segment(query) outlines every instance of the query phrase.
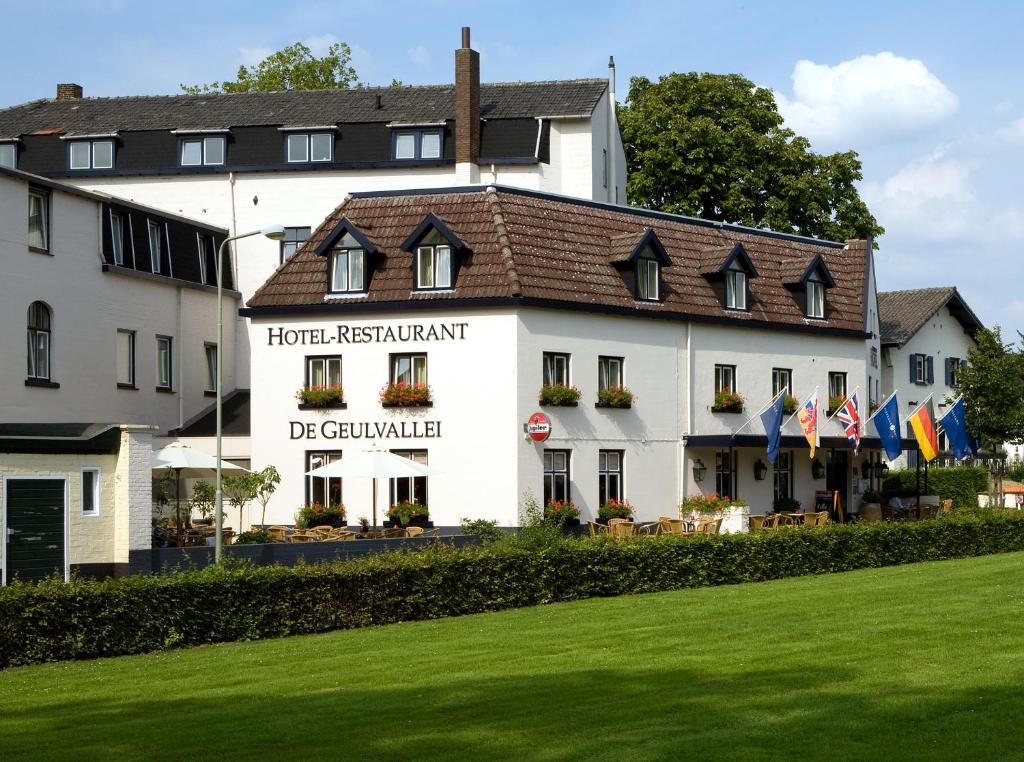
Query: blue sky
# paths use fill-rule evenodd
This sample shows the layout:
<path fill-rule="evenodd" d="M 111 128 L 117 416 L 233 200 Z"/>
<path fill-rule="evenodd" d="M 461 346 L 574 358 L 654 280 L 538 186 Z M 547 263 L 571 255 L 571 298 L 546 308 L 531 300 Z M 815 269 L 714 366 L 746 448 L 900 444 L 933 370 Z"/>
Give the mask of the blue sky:
<path fill-rule="evenodd" d="M 1019 36 L 1024 24 L 1024 3 L 1018 2 L 726 2 L 623 3 L 485 2 L 224 2 L 133 3 L 126 0 L 50 1 L 45 6 L 0 0 L 7 31 L 0 57 L 9 75 L 0 80 L 0 106 L 52 95 L 58 80 L 80 82 L 89 96 L 177 93 L 179 84 L 231 78 L 240 63 L 251 63 L 289 43 L 302 40 L 319 52 L 335 39 L 350 43 L 359 77 L 370 84 L 450 82 L 460 26 L 471 25 L 485 82 L 605 76 L 608 55 L 616 56 L 621 100 L 633 75 L 655 77 L 673 71 L 739 72 L 776 93 L 786 121 L 823 151 L 856 149 L 864 162 L 862 193 L 887 231 L 877 257 L 881 290 L 956 284 L 986 324 L 1001 324 L 1007 338 L 1024 329 L 1021 247 L 1024 243 L 1024 96 Z"/>

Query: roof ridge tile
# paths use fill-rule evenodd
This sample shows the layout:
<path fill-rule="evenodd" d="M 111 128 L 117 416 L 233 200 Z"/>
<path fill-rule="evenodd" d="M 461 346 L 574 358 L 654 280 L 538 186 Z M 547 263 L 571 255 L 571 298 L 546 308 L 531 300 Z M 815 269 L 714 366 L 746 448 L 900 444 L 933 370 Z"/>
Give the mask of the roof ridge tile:
<path fill-rule="evenodd" d="M 500 247 L 503 260 L 513 296 L 520 296 L 522 292 L 522 284 L 515 265 L 515 261 L 499 197 L 495 186 L 487 186 L 485 193 L 488 207 L 493 219 L 498 243 Z"/>

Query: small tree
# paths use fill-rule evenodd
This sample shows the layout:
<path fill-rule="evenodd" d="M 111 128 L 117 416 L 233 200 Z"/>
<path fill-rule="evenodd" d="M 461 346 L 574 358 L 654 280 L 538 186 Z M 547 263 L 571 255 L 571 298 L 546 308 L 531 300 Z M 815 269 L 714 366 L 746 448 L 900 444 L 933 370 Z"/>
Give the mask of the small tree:
<path fill-rule="evenodd" d="M 273 465 L 269 465 L 261 471 L 252 474 L 254 482 L 254 496 L 261 506 L 261 525 L 265 525 L 265 513 L 268 502 L 276 490 L 281 481 L 281 477 L 279 473 Z"/>
<path fill-rule="evenodd" d="M 214 509 L 216 492 L 213 484 L 205 481 L 197 481 L 193 486 L 193 490 L 189 500 L 189 505 L 190 513 L 197 512 L 204 519 L 208 519 L 212 517 Z"/>
<path fill-rule="evenodd" d="M 223 477 L 222 486 L 224 495 L 228 500 L 232 507 L 239 510 L 239 532 L 242 532 L 243 509 L 256 495 L 256 483 L 255 474 L 247 473 L 236 474 Z"/>

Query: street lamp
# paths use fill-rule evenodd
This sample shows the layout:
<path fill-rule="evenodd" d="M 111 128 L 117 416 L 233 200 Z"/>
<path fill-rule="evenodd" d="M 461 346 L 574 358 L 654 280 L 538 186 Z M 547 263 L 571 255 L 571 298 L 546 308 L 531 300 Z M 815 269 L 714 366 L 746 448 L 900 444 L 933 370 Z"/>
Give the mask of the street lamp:
<path fill-rule="evenodd" d="M 216 354 L 216 465 L 215 488 L 215 563 L 220 564 L 222 560 L 223 548 L 222 530 L 223 520 L 222 516 L 223 500 L 221 459 L 222 455 L 222 359 L 223 325 L 222 309 L 223 295 L 223 253 L 228 243 L 240 239 L 257 235 L 263 235 L 272 240 L 282 240 L 286 232 L 282 225 L 271 225 L 264 228 L 226 238 L 218 249 L 216 266 L 217 282 L 217 331 Z"/>

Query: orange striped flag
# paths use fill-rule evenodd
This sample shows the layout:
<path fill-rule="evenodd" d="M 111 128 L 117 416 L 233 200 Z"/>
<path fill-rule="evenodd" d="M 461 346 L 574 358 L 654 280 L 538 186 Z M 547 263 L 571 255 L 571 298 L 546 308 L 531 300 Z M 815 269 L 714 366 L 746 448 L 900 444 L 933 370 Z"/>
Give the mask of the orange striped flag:
<path fill-rule="evenodd" d="M 927 405 L 921 405 L 908 419 L 912 427 L 921 452 L 926 461 L 929 462 L 937 456 L 938 450 L 937 434 Z"/>

